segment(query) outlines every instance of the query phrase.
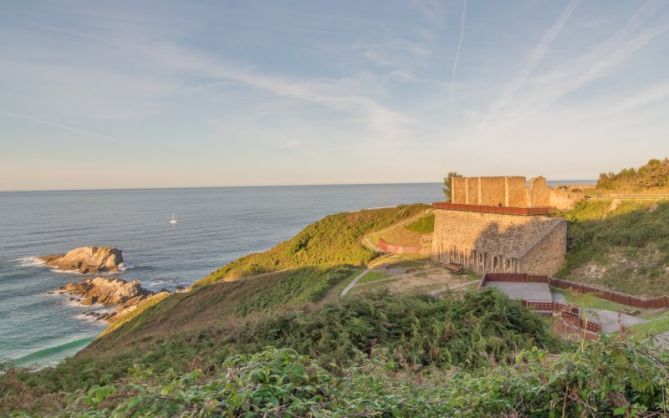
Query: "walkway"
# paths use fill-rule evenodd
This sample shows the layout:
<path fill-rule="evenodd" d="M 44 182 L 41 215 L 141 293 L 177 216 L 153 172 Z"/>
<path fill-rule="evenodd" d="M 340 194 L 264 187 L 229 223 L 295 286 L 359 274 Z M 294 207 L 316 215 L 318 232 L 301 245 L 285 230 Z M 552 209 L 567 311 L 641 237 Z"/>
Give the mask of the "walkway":
<path fill-rule="evenodd" d="M 620 321 L 622 321 L 622 325 L 627 328 L 647 321 L 645 319 L 629 315 L 608 310 L 591 308 L 586 308 L 582 310 L 588 318 L 601 323 L 603 333 L 611 333 L 620 331 Z"/>
<path fill-rule="evenodd" d="M 451 286 L 447 286 L 447 287 L 430 292 L 430 295 L 435 297 L 442 293 L 449 291 L 456 290 L 475 285 L 479 285 L 480 281 L 479 279 L 467 282 Z"/>
<path fill-rule="evenodd" d="M 349 291 L 353 288 L 362 277 L 370 271 L 369 269 L 366 269 L 352 280 L 347 287 L 343 289 L 339 297 L 343 297 L 347 295 Z"/>
<path fill-rule="evenodd" d="M 520 282 L 496 282 L 493 281 L 486 283 L 486 287 L 493 287 L 498 289 L 512 299 L 520 300 L 524 300 L 536 302 L 545 302 L 549 303 L 553 301 L 553 296 L 548 283 Z"/>

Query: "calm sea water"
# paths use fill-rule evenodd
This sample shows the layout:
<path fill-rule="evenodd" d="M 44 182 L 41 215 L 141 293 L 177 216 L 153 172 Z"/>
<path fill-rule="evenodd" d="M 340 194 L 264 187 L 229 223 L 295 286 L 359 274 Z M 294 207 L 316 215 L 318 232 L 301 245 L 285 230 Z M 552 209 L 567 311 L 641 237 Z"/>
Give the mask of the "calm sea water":
<path fill-rule="evenodd" d="M 190 284 L 222 265 L 249 252 L 266 249 L 290 237 L 308 224 L 334 212 L 418 202 L 430 202 L 442 199 L 441 184 L 400 184 L 396 185 L 365 185 L 132 190 L 35 192 L 0 192 L 0 359 L 11 359 L 18 364 L 51 364 L 81 349 L 104 328 L 104 324 L 84 320 L 81 313 L 89 308 L 70 303 L 66 296 L 49 295 L 48 292 L 69 282 L 83 280 L 85 276 L 55 272 L 33 264 L 30 257 L 61 252 L 83 245 L 109 245 L 122 249 L 128 269 L 117 276 L 127 279 L 140 279 L 145 287 L 156 290 Z M 168 224 L 173 212 L 179 224 Z"/>

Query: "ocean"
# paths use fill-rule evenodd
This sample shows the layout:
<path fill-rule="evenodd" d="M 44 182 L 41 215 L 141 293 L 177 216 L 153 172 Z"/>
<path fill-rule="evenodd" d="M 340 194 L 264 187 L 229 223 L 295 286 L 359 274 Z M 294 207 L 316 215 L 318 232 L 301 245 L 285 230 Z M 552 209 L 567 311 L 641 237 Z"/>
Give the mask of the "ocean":
<path fill-rule="evenodd" d="M 82 280 L 89 276 L 52 271 L 35 263 L 34 256 L 63 252 L 83 245 L 108 245 L 121 249 L 128 269 L 114 276 L 126 279 L 138 279 L 150 290 L 175 289 L 178 285 L 187 286 L 224 264 L 250 252 L 263 250 L 291 237 L 308 224 L 336 212 L 420 202 L 428 203 L 442 199 L 441 184 L 404 184 L 263 187 L 29 192 L 0 192 L 0 360 L 9 360 L 18 365 L 52 365 L 83 348 L 106 327 L 104 323 L 92 321 L 81 314 L 90 308 L 71 303 L 66 295 L 49 295 L 49 292 L 69 282 Z M 173 213 L 179 221 L 175 226 L 169 223 Z"/>

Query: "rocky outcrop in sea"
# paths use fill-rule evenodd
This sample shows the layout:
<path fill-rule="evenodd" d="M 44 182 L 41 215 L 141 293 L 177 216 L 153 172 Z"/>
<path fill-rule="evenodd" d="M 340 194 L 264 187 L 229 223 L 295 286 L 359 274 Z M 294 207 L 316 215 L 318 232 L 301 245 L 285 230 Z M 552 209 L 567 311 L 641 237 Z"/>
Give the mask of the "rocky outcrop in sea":
<path fill-rule="evenodd" d="M 67 271 L 77 271 L 83 274 L 95 274 L 109 272 L 117 272 L 123 268 L 123 262 L 122 251 L 118 249 L 104 246 L 100 247 L 92 246 L 74 248 L 65 254 L 56 254 L 37 257 L 48 266 L 57 269 Z"/>
<path fill-rule="evenodd" d="M 54 292 L 58 294 L 69 294 L 75 296 L 71 299 L 83 305 L 101 305 L 105 307 L 110 307 L 113 309 L 97 309 L 84 312 L 84 315 L 99 320 L 111 320 L 117 316 L 130 312 L 136 308 L 138 304 L 156 293 L 143 288 L 139 280 L 129 281 L 117 278 L 95 277 L 76 283 L 69 283 Z M 164 290 L 157 293 L 170 293 Z"/>

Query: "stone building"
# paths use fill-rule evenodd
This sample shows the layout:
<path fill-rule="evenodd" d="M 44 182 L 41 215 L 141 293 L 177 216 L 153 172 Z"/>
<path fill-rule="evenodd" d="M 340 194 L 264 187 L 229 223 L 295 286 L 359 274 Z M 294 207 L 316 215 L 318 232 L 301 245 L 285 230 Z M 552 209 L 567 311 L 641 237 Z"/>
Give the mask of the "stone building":
<path fill-rule="evenodd" d="M 430 256 L 437 262 L 462 264 L 467 269 L 481 273 L 492 272 L 518 272 L 550 275 L 557 272 L 564 261 L 566 250 L 566 222 L 560 218 L 550 217 L 550 191 L 543 176 L 531 179 L 529 183 L 522 177 L 453 177 L 451 202 L 435 203 L 435 225 Z"/>

